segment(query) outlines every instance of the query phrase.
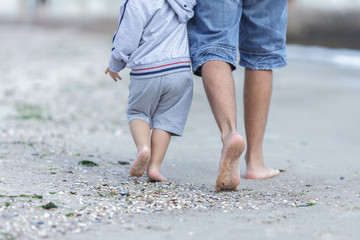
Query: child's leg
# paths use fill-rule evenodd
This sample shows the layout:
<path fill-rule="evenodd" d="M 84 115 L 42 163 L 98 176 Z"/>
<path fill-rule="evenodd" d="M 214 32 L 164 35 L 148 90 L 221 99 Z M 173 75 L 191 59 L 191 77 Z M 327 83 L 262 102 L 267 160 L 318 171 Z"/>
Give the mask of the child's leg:
<path fill-rule="evenodd" d="M 151 153 L 150 162 L 148 166 L 147 173 L 148 176 L 150 180 L 154 181 L 158 181 L 162 182 L 168 180 L 161 174 L 160 170 L 163 160 L 170 142 L 171 137 L 171 133 L 161 130 L 157 129 L 153 129 L 153 131 L 151 137 Z"/>
<path fill-rule="evenodd" d="M 148 123 L 142 120 L 136 119 L 135 119 L 130 122 L 130 128 L 133 139 L 137 148 L 137 156 L 130 170 L 130 175 L 132 176 L 141 177 L 144 173 L 147 167 L 149 161 L 150 155 L 149 139 L 150 137 L 150 127 Z"/>

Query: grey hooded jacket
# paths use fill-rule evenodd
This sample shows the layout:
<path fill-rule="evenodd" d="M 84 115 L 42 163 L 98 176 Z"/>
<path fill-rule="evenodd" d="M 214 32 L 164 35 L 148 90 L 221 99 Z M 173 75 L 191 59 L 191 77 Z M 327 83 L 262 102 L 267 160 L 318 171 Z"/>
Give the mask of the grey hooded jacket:
<path fill-rule="evenodd" d="M 113 39 L 113 48 L 109 65 L 110 70 L 114 72 L 118 72 L 127 67 L 132 69 L 130 75 L 141 78 L 156 76 L 186 69 L 190 69 L 190 61 L 186 23 L 193 15 L 193 8 L 196 4 L 196 0 L 125 0 L 122 5 L 120 11 L 119 25 Z"/>

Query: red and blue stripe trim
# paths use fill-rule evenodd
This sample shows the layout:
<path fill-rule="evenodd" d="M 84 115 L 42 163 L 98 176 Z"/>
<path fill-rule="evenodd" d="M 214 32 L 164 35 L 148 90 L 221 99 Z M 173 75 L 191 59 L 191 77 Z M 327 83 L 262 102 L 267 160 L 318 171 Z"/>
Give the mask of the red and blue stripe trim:
<path fill-rule="evenodd" d="M 171 71 L 175 71 L 181 69 L 190 69 L 190 61 L 181 61 L 179 62 L 171 63 L 158 66 L 150 67 L 149 68 L 133 69 L 131 73 L 129 74 L 132 76 L 142 76 L 159 74 Z"/>

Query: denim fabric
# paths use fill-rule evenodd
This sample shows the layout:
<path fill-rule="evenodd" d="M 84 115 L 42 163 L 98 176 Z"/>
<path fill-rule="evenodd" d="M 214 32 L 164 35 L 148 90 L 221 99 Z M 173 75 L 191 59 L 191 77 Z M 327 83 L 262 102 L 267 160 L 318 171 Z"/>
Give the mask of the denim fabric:
<path fill-rule="evenodd" d="M 192 60 L 193 70 L 196 75 L 201 76 L 201 66 L 205 63 L 212 60 L 217 60 L 228 62 L 234 70 L 236 68 L 237 54 L 239 50 L 240 56 L 240 60 L 239 64 L 244 67 L 252 69 L 271 69 L 283 67 L 287 64 L 286 55 L 286 36 L 287 14 L 287 0 L 197 0 L 197 5 L 194 9 L 195 13 L 194 17 L 188 22 L 188 26 L 190 50 Z"/>

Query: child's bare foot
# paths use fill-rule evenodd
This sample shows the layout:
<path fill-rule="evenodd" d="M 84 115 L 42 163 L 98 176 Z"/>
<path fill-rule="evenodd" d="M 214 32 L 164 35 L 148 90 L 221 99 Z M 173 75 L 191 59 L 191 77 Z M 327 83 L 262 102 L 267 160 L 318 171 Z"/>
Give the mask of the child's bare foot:
<path fill-rule="evenodd" d="M 246 179 L 265 179 L 275 177 L 279 175 L 280 174 L 280 170 L 278 169 L 274 169 L 270 168 L 265 165 L 260 165 L 260 166 L 253 167 L 255 166 L 247 167 L 247 168 L 245 176 Z"/>
<path fill-rule="evenodd" d="M 240 182 L 240 157 L 245 148 L 245 142 L 243 138 L 237 133 L 232 133 L 225 138 L 223 142 L 223 147 L 219 167 L 218 176 L 216 182 L 216 188 L 215 186 L 216 191 L 231 190 L 236 190 Z"/>
<path fill-rule="evenodd" d="M 147 148 L 145 148 L 139 152 L 130 170 L 130 174 L 131 176 L 140 177 L 145 173 L 149 160 L 150 156 L 150 150 Z"/>
<path fill-rule="evenodd" d="M 147 171 L 147 175 L 150 180 L 153 181 L 160 182 L 164 182 L 168 180 L 162 175 L 160 171 L 153 167 L 149 167 Z"/>

